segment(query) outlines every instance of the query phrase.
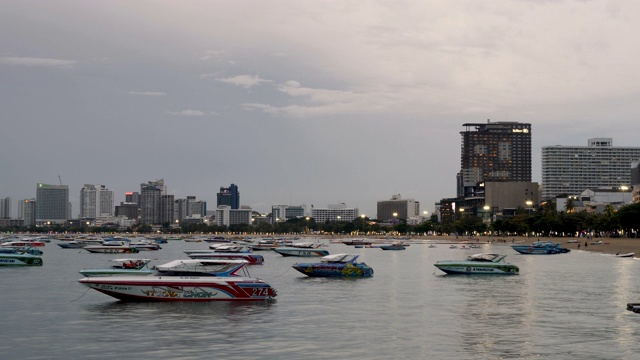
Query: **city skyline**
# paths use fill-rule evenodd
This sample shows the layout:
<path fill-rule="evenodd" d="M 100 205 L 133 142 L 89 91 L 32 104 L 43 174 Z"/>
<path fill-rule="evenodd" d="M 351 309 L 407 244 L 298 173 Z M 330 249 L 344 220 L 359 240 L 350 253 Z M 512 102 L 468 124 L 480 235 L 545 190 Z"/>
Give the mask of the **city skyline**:
<path fill-rule="evenodd" d="M 632 16 L 640 10 L 640 3 L 599 1 L 533 2 L 347 2 L 337 1 L 296 3 L 279 1 L 205 2 L 132 1 L 86 2 L 64 0 L 53 2 L 5 1 L 0 16 L 0 158 L 0 198 L 12 197 L 14 214 L 17 200 L 34 198 L 36 183 L 68 184 L 74 217 L 79 212 L 79 194 L 83 184 L 103 184 L 113 191 L 116 205 L 128 191 L 138 191 L 139 183 L 164 178 L 171 194 L 181 199 L 191 195 L 215 205 L 218 187 L 238 184 L 243 204 L 265 213 L 275 204 L 324 206 L 343 202 L 367 215 L 376 213 L 376 202 L 397 193 L 420 202 L 421 208 L 430 212 L 441 198 L 456 196 L 456 175 L 460 170 L 460 132 L 463 123 L 512 121 L 532 124 L 532 181 L 541 183 L 541 147 L 557 145 L 580 146 L 589 138 L 612 138 L 616 147 L 636 147 L 639 83 L 635 78 L 639 50 L 632 46 L 640 26 Z"/>

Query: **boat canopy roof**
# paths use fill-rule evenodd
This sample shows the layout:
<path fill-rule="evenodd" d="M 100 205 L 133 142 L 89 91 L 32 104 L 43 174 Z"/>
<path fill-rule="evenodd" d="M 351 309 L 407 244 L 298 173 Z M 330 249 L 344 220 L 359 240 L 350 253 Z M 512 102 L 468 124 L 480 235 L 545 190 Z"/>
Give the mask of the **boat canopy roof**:
<path fill-rule="evenodd" d="M 194 273 L 198 273 L 221 276 L 231 276 L 241 268 L 245 267 L 249 262 L 245 260 L 225 259 L 186 259 L 184 260 L 174 260 L 165 264 L 159 265 L 156 267 L 159 272 Z"/>
<path fill-rule="evenodd" d="M 355 262 L 355 260 L 360 256 L 356 254 L 334 254 L 332 255 L 328 255 L 321 258 L 321 262 L 325 262 L 329 263 L 338 262 L 342 263 L 347 262 Z"/>
<path fill-rule="evenodd" d="M 466 259 L 470 261 L 487 262 L 497 262 L 503 259 L 506 255 L 491 253 L 482 253 L 478 254 L 471 255 Z"/>

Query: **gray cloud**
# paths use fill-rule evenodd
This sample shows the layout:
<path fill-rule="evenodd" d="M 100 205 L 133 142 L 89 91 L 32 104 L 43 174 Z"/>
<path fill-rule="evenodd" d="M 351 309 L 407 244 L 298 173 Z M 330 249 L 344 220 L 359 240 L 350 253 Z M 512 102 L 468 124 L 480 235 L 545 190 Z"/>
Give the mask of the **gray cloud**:
<path fill-rule="evenodd" d="M 128 93 L 129 95 L 146 96 L 153 96 L 151 97 L 158 96 L 166 96 L 167 94 L 163 92 L 147 91 L 129 91 Z"/>
<path fill-rule="evenodd" d="M 234 77 L 226 78 L 218 78 L 215 80 L 225 83 L 243 87 L 248 89 L 249 88 L 260 85 L 262 83 L 270 83 L 273 81 L 271 80 L 262 79 L 258 76 L 254 75 L 239 75 Z"/>
<path fill-rule="evenodd" d="M 20 57 L 0 57 L 0 64 L 7 65 L 18 66 L 41 67 L 70 67 L 76 64 L 76 60 L 69 60 L 49 58 Z"/>

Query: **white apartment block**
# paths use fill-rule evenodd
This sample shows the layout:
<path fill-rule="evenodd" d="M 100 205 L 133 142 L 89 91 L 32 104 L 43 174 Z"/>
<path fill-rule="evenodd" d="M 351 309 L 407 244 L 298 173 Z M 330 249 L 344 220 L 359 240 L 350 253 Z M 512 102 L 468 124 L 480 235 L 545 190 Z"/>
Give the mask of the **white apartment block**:
<path fill-rule="evenodd" d="M 328 221 L 333 222 L 351 222 L 359 216 L 359 210 L 356 208 L 349 208 L 343 203 L 337 204 L 330 205 L 326 208 L 312 208 L 311 215 L 314 219 L 316 223 L 324 223 Z"/>
<path fill-rule="evenodd" d="M 252 209 L 247 206 L 241 206 L 240 209 L 233 209 L 227 205 L 220 205 L 216 210 L 216 214 L 215 218 L 217 226 L 228 226 L 238 224 L 252 224 Z"/>
<path fill-rule="evenodd" d="M 593 138 L 588 140 L 588 146 L 564 146 L 558 145 L 542 147 L 542 199 L 551 199 L 561 194 L 576 195 L 581 194 L 585 189 L 612 188 L 619 188 L 623 186 L 630 186 L 631 180 L 631 162 L 640 160 L 640 147 L 613 147 L 612 138 Z"/>
<path fill-rule="evenodd" d="M 93 219 L 101 217 L 114 217 L 114 200 L 113 191 L 109 190 L 103 185 L 99 185 L 85 184 L 83 188 L 80 191 L 80 218 L 88 218 Z"/>

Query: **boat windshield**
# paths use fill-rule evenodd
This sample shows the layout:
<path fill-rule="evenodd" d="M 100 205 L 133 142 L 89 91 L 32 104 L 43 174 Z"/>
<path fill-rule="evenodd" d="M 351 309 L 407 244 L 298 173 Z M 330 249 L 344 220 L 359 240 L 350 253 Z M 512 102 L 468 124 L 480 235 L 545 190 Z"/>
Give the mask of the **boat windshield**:
<path fill-rule="evenodd" d="M 325 256 L 321 258 L 321 262 L 329 263 L 336 262 L 354 262 L 359 256 L 360 255 L 344 254 L 333 254 L 335 255 L 331 255 Z"/>
<path fill-rule="evenodd" d="M 499 254 L 476 254 L 468 257 L 467 260 L 471 261 L 482 262 L 493 262 L 501 260 L 504 256 Z"/>

